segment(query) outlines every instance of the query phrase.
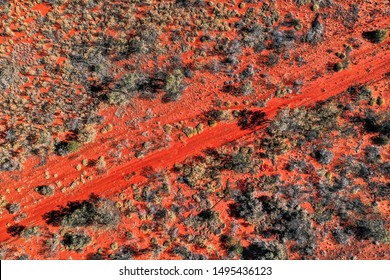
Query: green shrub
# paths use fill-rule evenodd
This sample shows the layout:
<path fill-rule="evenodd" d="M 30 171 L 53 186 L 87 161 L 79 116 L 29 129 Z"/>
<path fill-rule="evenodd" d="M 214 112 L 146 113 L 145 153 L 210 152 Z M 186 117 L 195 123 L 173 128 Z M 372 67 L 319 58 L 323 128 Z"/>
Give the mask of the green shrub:
<path fill-rule="evenodd" d="M 50 186 L 44 185 L 40 186 L 39 186 L 34 189 L 36 192 L 44 196 L 49 196 L 54 194 L 54 188 Z"/>
<path fill-rule="evenodd" d="M 242 252 L 242 259 L 247 260 L 282 260 L 287 259 L 286 249 L 282 244 L 275 241 L 267 242 L 261 241 L 259 242 L 252 242 L 249 246 L 244 248 Z"/>
<path fill-rule="evenodd" d="M 163 98 L 164 101 L 175 101 L 179 99 L 184 89 L 184 81 L 183 83 L 184 76 L 181 70 L 176 68 L 173 72 L 168 75 L 165 81 L 164 92 L 165 90 L 166 94 Z"/>
<path fill-rule="evenodd" d="M 89 236 L 81 234 L 66 233 L 63 238 L 62 243 L 65 247 L 68 250 L 72 250 L 76 251 L 80 250 L 84 248 L 90 243 L 91 239 Z"/>
<path fill-rule="evenodd" d="M 384 29 L 377 29 L 379 30 L 369 31 L 363 32 L 363 38 L 371 42 L 372 43 L 382 43 L 388 36 L 388 31 Z"/>
<path fill-rule="evenodd" d="M 377 99 L 377 105 L 381 106 L 384 105 L 385 101 L 383 97 L 381 96 L 380 95 Z"/>
<path fill-rule="evenodd" d="M 68 203 L 67 207 L 57 210 L 50 211 L 44 215 L 44 219 L 48 225 L 59 226 L 70 228 L 89 227 L 87 226 L 112 227 L 117 226 L 121 218 L 121 212 L 115 206 L 114 202 L 110 200 L 94 197 L 92 197 L 88 200 L 73 202 Z"/>
<path fill-rule="evenodd" d="M 92 142 L 95 138 L 97 133 L 95 129 L 92 125 L 86 125 L 84 128 L 80 129 L 77 133 L 77 138 L 79 142 L 84 143 L 88 143 Z"/>
<path fill-rule="evenodd" d="M 343 65 L 340 61 L 339 63 L 334 64 L 333 69 L 335 72 L 339 72 L 344 69 Z"/>
<path fill-rule="evenodd" d="M 55 154 L 62 156 L 64 156 L 77 151 L 80 149 L 80 143 L 76 141 L 72 140 L 73 141 L 61 141 L 56 144 L 55 145 L 54 150 Z"/>
<path fill-rule="evenodd" d="M 244 96 L 252 94 L 254 90 L 253 87 L 252 83 L 251 81 L 248 81 L 244 82 L 240 89 L 240 94 L 238 95 L 242 95 Z"/>
<path fill-rule="evenodd" d="M 389 238 L 388 232 L 387 232 L 385 224 L 383 220 L 358 220 L 355 225 L 353 229 L 357 238 L 360 240 L 364 240 L 371 239 L 378 242 L 388 242 Z"/>
<path fill-rule="evenodd" d="M 126 96 L 126 94 L 120 91 L 112 91 L 108 93 L 107 94 L 107 102 L 111 105 L 123 105 L 127 104 L 129 100 Z"/>

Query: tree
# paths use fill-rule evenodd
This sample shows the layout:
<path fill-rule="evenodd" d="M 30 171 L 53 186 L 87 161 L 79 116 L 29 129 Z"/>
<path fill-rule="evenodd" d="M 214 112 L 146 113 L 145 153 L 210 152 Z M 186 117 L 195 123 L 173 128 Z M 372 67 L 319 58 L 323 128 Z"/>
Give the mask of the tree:
<path fill-rule="evenodd" d="M 318 162 L 322 164 L 330 164 L 333 159 L 334 156 L 332 152 L 324 148 L 315 152 L 315 157 Z"/>
<path fill-rule="evenodd" d="M 80 143 L 76 141 L 61 141 L 56 144 L 55 145 L 54 150 L 55 154 L 62 156 L 64 156 L 77 151 L 80 147 Z"/>
<path fill-rule="evenodd" d="M 167 102 L 171 101 L 175 101 L 179 99 L 185 87 L 183 82 L 184 76 L 181 70 L 176 68 L 173 72 L 168 75 L 165 81 L 164 91 L 166 92 L 165 96 L 163 98 L 164 101 Z"/>
<path fill-rule="evenodd" d="M 363 38 L 371 42 L 376 44 L 381 43 L 388 37 L 388 31 L 384 29 L 376 29 L 378 30 L 370 31 L 366 31 L 362 33 Z"/>

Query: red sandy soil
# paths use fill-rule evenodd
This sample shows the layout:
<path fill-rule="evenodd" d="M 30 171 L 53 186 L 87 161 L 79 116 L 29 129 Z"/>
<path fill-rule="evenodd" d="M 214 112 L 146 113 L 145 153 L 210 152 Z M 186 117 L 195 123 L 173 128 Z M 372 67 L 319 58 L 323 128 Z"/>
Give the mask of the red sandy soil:
<path fill-rule="evenodd" d="M 0 191 L 11 202 L 21 204 L 21 213 L 26 213 L 26 217 L 20 218 L 3 211 L 0 222 L 0 242 L 10 250 L 20 251 L 34 258 L 43 258 L 39 254 L 41 240 L 37 239 L 33 245 L 21 238 L 10 236 L 7 232 L 8 227 L 17 222 L 27 227 L 38 226 L 54 232 L 56 228 L 46 225 L 42 217 L 46 213 L 72 201 L 88 199 L 93 194 L 118 201 L 118 195 L 122 193 L 127 197 L 132 197 L 131 185 L 136 183 L 142 185 L 149 180 L 142 174 L 146 167 L 155 171 L 171 170 L 175 163 L 179 163 L 192 156 L 200 154 L 207 148 L 217 148 L 227 144 L 237 142 L 244 143 L 252 141 L 256 135 L 261 135 L 267 125 L 275 116 L 279 109 L 289 107 L 311 106 L 341 93 L 351 86 L 358 84 L 373 85 L 380 84 L 384 77 L 390 70 L 390 51 L 388 45 L 389 41 L 376 45 L 363 41 L 359 49 L 352 50 L 350 68 L 337 73 L 328 69 L 328 63 L 334 58 L 325 51 L 329 48 L 336 50 L 346 43 L 343 35 L 337 32 L 337 26 L 327 26 L 327 37 L 325 43 L 314 47 L 300 47 L 307 64 L 301 67 L 286 65 L 282 62 L 272 69 L 270 75 L 281 81 L 304 77 L 305 81 L 300 94 L 295 94 L 282 98 L 272 98 L 263 109 L 250 105 L 259 96 L 231 97 L 219 90 L 224 78 L 217 75 L 206 74 L 206 84 L 202 85 L 197 77 L 178 102 L 163 104 L 155 101 L 137 100 L 131 109 L 126 109 L 123 118 L 114 116 L 117 109 L 109 106 L 102 108 L 100 114 L 106 116 L 106 123 L 113 124 L 114 129 L 106 134 L 99 134 L 93 143 L 86 144 L 77 152 L 65 157 L 51 156 L 45 166 L 35 167 L 39 161 L 34 158 L 28 159 L 21 170 L 1 174 Z M 174 128 L 170 136 L 164 134 L 162 128 L 164 124 L 176 124 L 182 120 L 186 126 L 195 126 L 201 122 L 205 123 L 202 115 L 210 109 L 216 96 L 222 100 L 233 103 L 227 110 L 240 110 L 245 109 L 264 112 L 266 121 L 259 126 L 249 129 L 242 129 L 233 121 L 220 122 L 214 127 L 205 127 L 204 131 L 190 138 L 185 137 L 180 131 Z M 148 247 L 150 237 L 166 236 L 158 232 L 145 233 L 139 230 L 142 221 L 134 213 L 131 219 L 123 220 L 120 230 L 112 229 L 98 233 L 86 229 L 94 238 L 93 245 L 86 248 L 81 254 L 62 250 L 50 258 L 83 258 L 99 248 L 108 248 L 111 243 L 123 239 L 125 229 L 132 232 L 134 238 L 131 242 L 141 248 Z M 319 246 L 319 250 L 329 250 L 328 258 L 337 258 L 338 250 L 352 251 L 360 258 L 374 258 L 379 254 L 388 254 L 390 247 L 385 244 L 380 251 L 368 242 L 364 248 L 365 252 L 358 252 L 358 248 L 340 246 L 325 240 Z M 100 156 L 105 156 L 107 164 L 106 173 L 97 174 L 93 167 L 83 167 L 79 171 L 74 168 L 84 159 L 95 160 Z M 146 140 L 153 142 L 155 149 L 149 152 L 143 158 L 135 158 L 131 147 Z M 312 15 L 306 16 L 307 11 L 299 10 L 285 1 L 280 5 L 282 13 L 293 11 L 304 23 L 312 21 Z M 36 186 L 45 184 L 55 186 L 55 195 L 47 197 L 43 197 L 33 191 Z M 220 248 L 216 237 L 211 242 L 213 249 L 198 249 L 215 258 L 220 257 Z M 130 127 L 125 124 L 126 120 L 140 120 L 149 107 L 155 115 L 150 119 Z M 360 38 L 368 23 L 361 20 L 348 36 Z M 389 18 L 379 18 L 368 24 L 372 27 L 388 27 L 390 22 Z M 220 213 L 222 220 L 229 220 L 227 204 L 219 203 L 215 209 Z M 238 229 L 245 247 L 248 243 L 245 238 L 251 230 L 251 226 Z M 240 57 L 247 63 L 257 63 L 256 54 L 248 53 Z M 42 4 L 33 8 L 44 14 L 50 10 L 50 6 Z M 113 156 L 114 146 L 119 144 L 122 148 L 122 155 L 117 158 Z M 260 86 L 255 91 L 263 93 L 261 99 L 272 94 Z M 381 93 L 385 100 L 390 100 L 390 91 L 380 88 Z M 389 216 L 389 202 L 382 204 L 383 215 Z M 79 178 L 82 174 L 85 178 L 91 174 L 92 179 L 81 183 Z M 311 204 L 300 205 L 309 212 L 313 210 Z M 173 258 L 165 252 L 157 257 L 163 259 Z M 172 197 L 164 200 L 164 207 L 172 204 Z M 69 187 L 74 180 L 79 183 L 74 187 Z M 185 232 L 184 226 L 180 226 L 180 232 Z M 248 101 L 249 105 L 243 105 L 242 100 Z M 146 131 L 150 132 L 148 136 L 142 135 Z M 191 197 L 190 191 L 184 195 Z M 183 59 L 192 60 L 190 56 Z"/>

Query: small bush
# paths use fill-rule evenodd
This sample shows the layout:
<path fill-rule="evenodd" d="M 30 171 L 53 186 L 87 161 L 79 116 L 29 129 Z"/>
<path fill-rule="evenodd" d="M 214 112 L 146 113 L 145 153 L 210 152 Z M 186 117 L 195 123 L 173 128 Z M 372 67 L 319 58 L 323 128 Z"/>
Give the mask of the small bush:
<path fill-rule="evenodd" d="M 370 31 L 366 31 L 362 33 L 363 38 L 371 42 L 372 43 L 382 43 L 388 36 L 388 31 L 384 29 L 377 29 L 379 30 Z"/>
<path fill-rule="evenodd" d="M 59 210 L 54 210 L 45 214 L 44 217 L 46 223 L 55 226 L 59 226 L 75 228 L 75 227 L 98 226 L 104 226 L 111 227 L 116 226 L 119 222 L 121 217 L 121 213 L 115 206 L 113 201 L 93 197 L 88 200 L 77 202 L 70 202 L 66 207 Z"/>
<path fill-rule="evenodd" d="M 184 76 L 181 70 L 179 69 L 175 69 L 172 73 L 168 75 L 165 81 L 164 91 L 166 92 L 165 96 L 163 97 L 163 101 L 167 102 L 171 101 L 175 101 L 179 99 L 185 87 L 184 84 Z"/>
<path fill-rule="evenodd" d="M 374 144 L 380 146 L 384 146 L 388 144 L 389 142 L 389 138 L 387 136 L 381 135 L 379 135 L 374 137 L 373 136 L 372 140 Z"/>
<path fill-rule="evenodd" d="M 380 95 L 377 99 L 377 105 L 381 106 L 384 105 L 385 101 L 385 99 L 381 96 Z"/>
<path fill-rule="evenodd" d="M 241 72 L 240 77 L 243 80 L 245 80 L 253 76 L 255 72 L 254 71 L 253 65 L 251 64 L 249 65 Z"/>
<path fill-rule="evenodd" d="M 35 236 L 39 235 L 40 231 L 38 226 L 32 226 L 34 227 L 26 228 L 25 228 L 21 234 L 22 237 L 26 239 L 28 239 L 34 236 Z"/>
<path fill-rule="evenodd" d="M 61 141 L 56 144 L 55 145 L 54 150 L 55 154 L 59 155 L 60 156 L 64 156 L 74 152 L 78 151 L 80 147 L 80 143 L 76 141 Z"/>
<path fill-rule="evenodd" d="M 343 244 L 345 245 L 349 243 L 349 238 L 348 234 L 342 229 L 340 228 L 336 228 L 332 230 L 332 235 L 335 241 L 339 244 Z"/>
<path fill-rule="evenodd" d="M 116 252 L 114 253 L 109 256 L 111 260 L 131 260 L 133 257 L 135 253 L 134 249 L 128 246 L 125 246 L 121 248 Z"/>
<path fill-rule="evenodd" d="M 246 96 L 252 94 L 254 91 L 253 86 L 251 81 L 247 81 L 243 83 L 239 90 L 239 94 L 238 95 Z"/>
<path fill-rule="evenodd" d="M 118 224 L 120 219 L 120 214 L 118 210 L 112 202 L 104 200 L 100 200 L 98 201 L 86 201 L 82 202 L 79 206 L 74 208 L 74 211 L 65 216 L 62 220 L 62 226 L 69 227 L 78 227 L 94 225 L 113 226 Z"/>
<path fill-rule="evenodd" d="M 250 222 L 255 222 L 257 218 L 261 216 L 262 205 L 258 199 L 254 195 L 253 190 L 249 189 L 241 192 L 234 197 L 235 203 L 230 206 L 230 212 L 233 217 L 237 218 L 241 218 L 245 219 Z"/>
<path fill-rule="evenodd" d="M 377 163 L 381 160 L 381 156 L 379 147 L 373 146 L 369 146 L 365 148 L 365 157 L 367 162 L 372 164 Z"/>
<path fill-rule="evenodd" d="M 343 65 L 340 61 L 339 63 L 334 64 L 333 69 L 335 72 L 339 72 L 344 69 Z"/>
<path fill-rule="evenodd" d="M 194 253 L 192 252 L 187 248 L 183 246 L 178 246 L 174 248 L 171 251 L 172 254 L 181 256 L 184 260 L 206 260 L 207 258 L 206 256 L 199 254 Z"/>
<path fill-rule="evenodd" d="M 274 53 L 270 53 L 268 56 L 267 61 L 267 65 L 272 67 L 273 66 L 277 65 L 279 61 L 279 57 L 278 55 Z"/>
<path fill-rule="evenodd" d="M 323 24 L 320 23 L 319 19 L 319 15 L 317 14 L 311 25 L 311 27 L 307 33 L 305 39 L 306 42 L 310 44 L 316 44 L 323 40 L 324 32 L 324 28 Z"/>
<path fill-rule="evenodd" d="M 222 235 L 220 239 L 221 244 L 224 249 L 226 249 L 226 250 L 229 255 L 233 257 L 237 255 L 241 255 L 243 251 L 243 248 L 239 239 L 235 238 L 231 236 L 226 235 Z"/>
<path fill-rule="evenodd" d="M 17 159 L 3 158 L 0 157 L 0 171 L 12 171 L 19 170 L 21 166 L 21 165 Z"/>
<path fill-rule="evenodd" d="M 209 119 L 217 121 L 223 121 L 230 120 L 231 118 L 231 114 L 226 110 L 212 110 L 208 112 L 206 114 Z"/>
<path fill-rule="evenodd" d="M 111 91 L 106 94 L 107 100 L 107 102 L 111 105 L 124 105 L 128 103 L 129 101 L 129 100 L 124 92 L 113 90 L 115 91 Z"/>
<path fill-rule="evenodd" d="M 112 105 L 124 105 L 128 104 L 130 100 L 134 97 L 139 90 L 143 83 L 142 77 L 137 73 L 129 73 L 124 75 L 116 82 L 115 87 L 112 91 L 109 91 L 106 95 L 108 103 Z"/>
<path fill-rule="evenodd" d="M 68 250 L 78 251 L 84 248 L 91 242 L 91 238 L 89 236 L 81 234 L 65 233 L 65 234 L 61 242 L 65 247 Z"/>
<path fill-rule="evenodd" d="M 77 136 L 78 142 L 84 143 L 88 143 L 92 142 L 95 138 L 97 133 L 95 128 L 91 125 L 88 125 L 78 131 L 77 132 Z"/>
<path fill-rule="evenodd" d="M 54 188 L 50 186 L 44 185 L 40 186 L 39 186 L 35 188 L 35 191 L 40 194 L 44 196 L 49 196 L 54 194 Z"/>
<path fill-rule="evenodd" d="M 312 0 L 294 0 L 294 2 L 297 6 L 299 8 L 304 5 L 306 5 L 312 2 Z"/>
<path fill-rule="evenodd" d="M 287 259 L 286 248 L 281 244 L 275 241 L 271 242 L 259 241 L 261 242 L 255 242 L 251 243 L 248 247 L 244 248 L 242 252 L 242 259 L 247 260 L 282 260 Z"/>
<path fill-rule="evenodd" d="M 318 162 L 322 164 L 330 164 L 333 159 L 333 153 L 326 149 L 321 149 L 315 152 L 315 157 Z"/>
<path fill-rule="evenodd" d="M 372 96 L 372 92 L 371 89 L 366 86 L 362 85 L 364 86 L 353 86 L 348 88 L 347 91 L 351 96 L 353 99 L 354 100 L 371 100 Z"/>
<path fill-rule="evenodd" d="M 385 224 L 383 220 L 358 220 L 355 225 L 353 229 L 357 238 L 361 240 L 372 239 L 375 241 L 380 242 L 387 242 L 388 240 L 388 233 L 386 230 Z"/>
<path fill-rule="evenodd" d="M 7 228 L 7 233 L 14 237 L 16 236 L 20 236 L 21 235 L 23 231 L 26 227 L 18 224 L 11 226 Z"/>
<path fill-rule="evenodd" d="M 253 154 L 251 149 L 247 147 L 241 147 L 237 153 L 232 154 L 231 161 L 226 163 L 225 167 L 229 169 L 231 169 L 237 173 L 249 173 L 254 172 L 255 165 L 256 165 L 254 161 L 253 160 Z"/>
<path fill-rule="evenodd" d="M 14 203 L 10 204 L 12 203 L 8 204 L 7 203 L 6 208 L 10 214 L 14 214 L 20 211 L 20 204 Z"/>

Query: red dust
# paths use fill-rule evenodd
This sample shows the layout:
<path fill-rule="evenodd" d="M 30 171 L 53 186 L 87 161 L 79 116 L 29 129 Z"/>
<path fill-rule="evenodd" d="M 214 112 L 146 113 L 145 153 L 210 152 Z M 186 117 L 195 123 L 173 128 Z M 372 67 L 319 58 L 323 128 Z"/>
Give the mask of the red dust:
<path fill-rule="evenodd" d="M 183 163 L 187 159 L 201 155 L 208 149 L 229 149 L 233 146 L 255 145 L 255 141 L 264 137 L 268 125 L 276 118 L 279 111 L 288 107 L 292 109 L 304 106 L 312 109 L 317 103 L 335 98 L 351 87 L 361 84 L 375 89 L 373 94 L 389 101 L 388 78 L 390 59 L 390 51 L 386 43 L 372 44 L 361 39 L 361 34 L 370 26 L 381 29 L 389 25 L 389 18 L 381 17 L 374 19 L 360 17 L 355 26 L 349 30 L 348 38 L 359 38 L 360 46 L 352 51 L 348 68 L 336 73 L 328 65 L 336 60 L 335 51 L 344 49 L 348 43 L 345 34 L 340 34 L 341 22 L 327 19 L 325 37 L 322 42 L 314 46 L 303 44 L 296 47 L 295 54 L 304 57 L 305 63 L 301 66 L 288 60 L 282 60 L 274 66 L 264 68 L 270 85 L 264 84 L 260 74 L 264 59 L 271 51 L 266 49 L 261 56 L 249 48 L 243 48 L 242 54 L 237 57 L 240 62 L 239 74 L 250 63 L 259 69 L 252 81 L 254 93 L 246 96 L 231 95 L 221 90 L 224 82 L 230 80 L 226 74 L 195 71 L 192 78 L 186 78 L 187 87 L 178 101 L 167 103 L 156 100 L 135 99 L 130 105 L 113 106 L 106 104 L 100 105 L 99 115 L 105 116 L 104 123 L 97 125 L 98 134 L 93 142 L 85 144 L 78 151 L 66 156 L 49 155 L 45 164 L 41 166 L 38 157 L 30 157 L 24 162 L 21 170 L 2 172 L 0 176 L 0 189 L 7 202 L 20 204 L 20 213 L 12 214 L 4 210 L 1 217 L 0 238 L 4 258 L 16 258 L 22 254 L 34 259 L 85 259 L 98 252 L 100 256 L 109 257 L 118 253 L 117 243 L 120 248 L 128 246 L 135 252 L 132 259 L 173 259 L 182 257 L 172 254 L 173 245 L 185 245 L 191 252 L 204 255 L 211 259 L 223 259 L 228 255 L 221 241 L 221 234 L 212 234 L 210 229 L 205 229 L 204 241 L 198 231 L 184 223 L 191 215 L 196 216 L 203 210 L 199 201 L 192 199 L 204 186 L 193 189 L 177 182 L 178 176 L 173 172 L 175 164 Z M 46 213 L 66 206 L 69 202 L 87 200 L 92 194 L 114 201 L 123 214 L 121 221 L 117 228 L 88 227 L 69 230 L 89 235 L 93 241 L 80 251 L 67 251 L 59 241 L 67 229 L 47 224 L 43 217 Z M 355 257 L 361 259 L 386 259 L 390 248 L 387 242 L 378 246 L 369 240 L 352 242 L 346 245 L 334 242 L 329 231 L 315 232 L 319 236 L 315 253 L 316 258 L 333 259 Z M 230 206 L 233 202 L 232 197 L 222 197 L 223 187 L 218 187 L 217 191 L 209 193 L 208 200 L 221 221 L 223 235 L 234 231 L 243 249 L 252 243 L 257 230 L 256 226 L 243 219 L 232 218 Z M 169 193 L 157 204 L 164 209 L 173 209 L 177 204 L 178 196 L 183 196 L 182 202 L 187 211 L 181 216 L 177 213 L 172 214 L 164 225 L 156 224 L 148 212 L 149 204 L 135 199 L 136 189 L 148 186 L 159 188 L 161 181 L 152 179 L 150 173 L 166 174 L 164 179 L 171 187 Z M 307 152 L 294 148 L 291 152 L 276 159 L 276 164 L 267 159 L 262 164 L 257 174 L 237 174 L 232 171 L 221 172 L 221 185 L 278 173 L 282 179 L 288 181 L 294 176 L 281 168 L 291 157 L 308 158 Z M 262 122 L 246 129 L 239 126 L 234 118 L 210 126 L 205 114 L 213 109 L 224 110 L 230 112 L 248 110 L 265 114 Z M 312 5 L 299 8 L 287 1 L 277 1 L 280 19 L 290 13 L 300 20 L 301 25 L 308 30 L 315 14 Z M 333 147 L 334 157 L 338 159 L 353 153 L 358 140 L 363 147 L 369 145 L 372 134 L 366 134 L 363 139 L 341 140 Z M 181 55 L 183 64 L 195 63 L 199 65 L 206 64 L 214 58 L 221 59 L 218 54 L 204 57 L 195 55 L 195 51 L 203 45 L 198 39 L 188 45 L 195 48 Z M 31 238 L 10 235 L 8 229 L 17 223 L 27 228 L 37 226 L 41 233 Z M 299 79 L 305 80 L 298 92 L 281 97 L 274 97 L 275 90 Z M 159 55 L 157 63 L 148 57 L 143 69 L 151 69 L 157 66 L 163 68 L 170 55 Z M 54 195 L 45 197 L 35 192 L 35 186 L 50 185 L 55 189 Z M 35 4 L 31 11 L 38 11 L 44 17 L 55 9 L 49 4 Z M 25 33 L 14 32 L 12 39 L 19 44 L 35 41 Z M 377 211 L 384 217 L 389 217 L 389 200 L 378 201 Z M 285 241 L 289 259 L 301 259 L 301 254 L 293 251 L 294 241 Z M 312 202 L 306 201 L 299 205 L 309 215 L 314 215 L 318 212 Z M 371 195 L 363 192 L 350 197 L 357 198 L 367 205 L 373 202 Z M 146 5 L 134 7 L 136 17 L 142 18 L 151 7 Z M 183 131 L 184 126 L 194 128 L 202 123 L 203 129 L 187 137 Z M 130 199 L 137 210 L 126 214 L 123 204 L 126 199 Z M 73 27 L 63 34 L 66 39 L 84 31 Z M 178 227 L 178 240 L 170 240 L 169 228 Z M 247 4 L 237 10 L 242 16 L 249 8 L 258 8 L 256 4 Z M 172 44 L 167 32 L 159 38 L 162 45 Z M 55 250 L 41 253 L 49 241 L 56 243 Z M 61 67 L 68 62 L 65 57 L 55 57 L 55 63 Z M 222 33 L 232 40 L 239 35 L 237 30 Z M 366 15 L 372 7 L 367 3 L 362 5 L 360 13 Z M 176 30 L 177 23 L 173 21 L 162 30 Z M 323 7 L 322 13 L 332 15 L 334 7 Z M 383 149 L 382 158 L 384 162 L 389 160 L 389 150 Z M 261 191 L 258 196 L 273 196 L 272 191 Z M 31 81 L 23 86 L 33 87 L 35 76 L 31 75 Z M 164 125 L 170 125 L 173 130 L 169 133 L 164 132 Z M 65 139 L 68 133 L 59 131 L 58 138 Z M 298 179 L 304 182 L 310 181 L 310 174 Z M 259 107 L 256 102 L 268 100 L 264 107 Z M 336 139 L 336 136 L 325 133 L 324 138 Z M 228 18 L 226 25 L 235 22 L 236 18 Z M 387 103 L 377 111 L 389 110 Z M 209 36 L 218 36 L 219 31 L 212 31 Z M 331 171 L 338 168 L 335 164 L 327 168 Z M 331 227 L 338 222 L 331 220 L 327 226 Z M 152 250 L 155 242 L 161 250 Z M 325 229 L 312 222 L 315 229 Z M 347 3 L 340 3 L 340 7 L 348 8 Z M 114 31 L 108 29 L 107 34 L 116 35 Z M 25 16 L 25 22 L 30 24 L 30 17 Z M 229 1 L 213 1 L 228 5 Z M 317 163 L 315 168 L 320 171 L 321 165 Z M 382 183 L 389 184 L 388 179 L 384 178 Z M 238 190 L 237 186 L 232 184 L 231 189 Z M 112 128 L 104 130 L 108 123 Z M 35 57 L 44 58 L 46 53 Z M 98 169 L 99 162 L 105 164 Z M 3 42 L 9 38 L 1 37 Z M 60 83 L 60 77 L 54 77 Z"/>

